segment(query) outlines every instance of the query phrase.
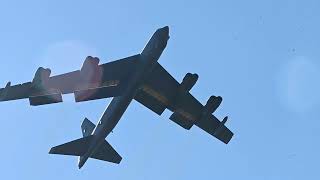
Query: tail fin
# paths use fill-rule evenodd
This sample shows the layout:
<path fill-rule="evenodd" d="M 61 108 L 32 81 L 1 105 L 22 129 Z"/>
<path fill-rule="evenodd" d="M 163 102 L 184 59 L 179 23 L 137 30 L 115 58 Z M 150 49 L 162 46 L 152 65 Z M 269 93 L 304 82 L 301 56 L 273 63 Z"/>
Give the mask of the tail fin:
<path fill-rule="evenodd" d="M 90 136 L 95 128 L 95 124 L 93 124 L 90 120 L 89 121 L 86 117 L 82 123 L 81 127 L 83 136 L 84 137 Z"/>

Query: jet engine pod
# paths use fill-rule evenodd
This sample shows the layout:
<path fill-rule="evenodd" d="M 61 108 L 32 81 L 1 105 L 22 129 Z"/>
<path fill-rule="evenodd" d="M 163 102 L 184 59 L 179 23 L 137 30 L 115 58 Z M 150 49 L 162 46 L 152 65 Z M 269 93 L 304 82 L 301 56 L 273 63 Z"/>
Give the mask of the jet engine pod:
<path fill-rule="evenodd" d="M 85 83 L 91 84 L 94 83 L 100 83 L 102 76 L 102 72 L 100 68 L 99 67 L 99 58 L 95 57 L 88 56 L 85 60 L 82 67 L 80 72 L 81 72 L 82 81 Z"/>
<path fill-rule="evenodd" d="M 204 107 L 204 111 L 203 113 L 207 115 L 207 114 L 211 114 L 215 112 L 220 105 L 222 101 L 222 97 L 218 96 L 217 97 L 215 96 L 211 96 Z"/>
<path fill-rule="evenodd" d="M 181 84 L 181 90 L 185 92 L 189 92 L 196 83 L 198 79 L 198 75 L 196 74 L 187 73 L 184 78 Z"/>
<path fill-rule="evenodd" d="M 88 56 L 85 60 L 81 69 L 81 72 L 86 71 L 91 71 L 96 70 L 96 69 L 98 66 L 100 61 L 99 58 L 90 56 Z"/>
<path fill-rule="evenodd" d="M 46 69 L 42 67 L 39 67 L 36 72 L 34 77 L 32 83 L 37 86 L 43 86 L 48 83 L 50 77 L 51 71 L 49 68 Z"/>

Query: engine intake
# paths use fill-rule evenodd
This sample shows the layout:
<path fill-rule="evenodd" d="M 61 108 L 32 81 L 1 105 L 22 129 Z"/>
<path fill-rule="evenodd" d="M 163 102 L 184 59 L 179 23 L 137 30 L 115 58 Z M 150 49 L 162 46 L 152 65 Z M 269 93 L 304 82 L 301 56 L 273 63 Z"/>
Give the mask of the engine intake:
<path fill-rule="evenodd" d="M 199 76 L 196 74 L 187 73 L 184 78 L 181 84 L 181 90 L 184 92 L 189 92 L 196 83 L 198 79 Z"/>

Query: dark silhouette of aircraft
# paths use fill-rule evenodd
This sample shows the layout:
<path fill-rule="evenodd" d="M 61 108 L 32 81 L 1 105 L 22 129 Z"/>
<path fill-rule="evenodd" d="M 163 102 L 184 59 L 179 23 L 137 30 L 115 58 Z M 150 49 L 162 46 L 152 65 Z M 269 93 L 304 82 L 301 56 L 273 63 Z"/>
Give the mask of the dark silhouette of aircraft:
<path fill-rule="evenodd" d="M 157 30 L 153 35 L 141 53 L 136 55 L 115 61 L 99 65 L 99 59 L 94 57 L 87 57 L 81 69 L 77 71 L 50 77 L 51 70 L 40 67 L 36 72 L 32 82 L 11 86 L 10 81 L 5 88 L 0 89 L 0 101 L 7 101 L 28 98 L 31 106 L 35 106 L 62 102 L 62 94 L 74 93 L 76 102 L 88 101 L 105 98 L 114 97 L 110 104 L 105 111 L 97 125 L 85 118 L 81 126 L 83 138 L 78 139 L 52 148 L 49 153 L 67 155 L 80 156 L 78 165 L 80 169 L 89 158 L 101 160 L 119 164 L 122 158 L 105 139 L 114 128 L 122 116 L 133 99 L 139 102 L 160 116 L 167 108 L 173 112 L 170 119 L 182 127 L 189 130 L 194 124 L 226 144 L 231 140 L 233 133 L 224 125 L 227 121 L 227 117 L 220 122 L 212 113 L 218 108 L 222 101 L 221 97 L 211 96 L 204 106 L 188 92 L 192 89 L 198 79 L 198 75 L 189 73 L 184 78 L 181 84 L 179 83 L 157 62 L 166 46 L 169 38 L 169 27 L 166 26 Z"/>

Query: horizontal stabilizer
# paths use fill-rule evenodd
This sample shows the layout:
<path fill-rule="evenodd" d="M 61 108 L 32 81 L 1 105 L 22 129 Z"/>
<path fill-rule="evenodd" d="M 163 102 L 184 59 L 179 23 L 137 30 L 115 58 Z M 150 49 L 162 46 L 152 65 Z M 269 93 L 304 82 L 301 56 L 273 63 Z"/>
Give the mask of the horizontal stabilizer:
<path fill-rule="evenodd" d="M 84 137 L 90 136 L 95 128 L 95 124 L 93 124 L 90 120 L 89 121 L 86 117 L 82 123 L 81 127 L 83 136 Z"/>
<path fill-rule="evenodd" d="M 95 152 L 92 156 L 89 156 L 92 158 L 104 161 L 106 161 L 118 164 L 121 162 L 122 158 L 113 148 L 107 141 L 103 141 L 103 142 L 100 146 Z"/>
<path fill-rule="evenodd" d="M 93 138 L 93 135 L 92 135 L 72 141 L 52 148 L 51 149 L 49 153 L 50 154 L 57 154 L 64 155 L 79 156 L 83 156 L 88 150 L 91 142 Z"/>

